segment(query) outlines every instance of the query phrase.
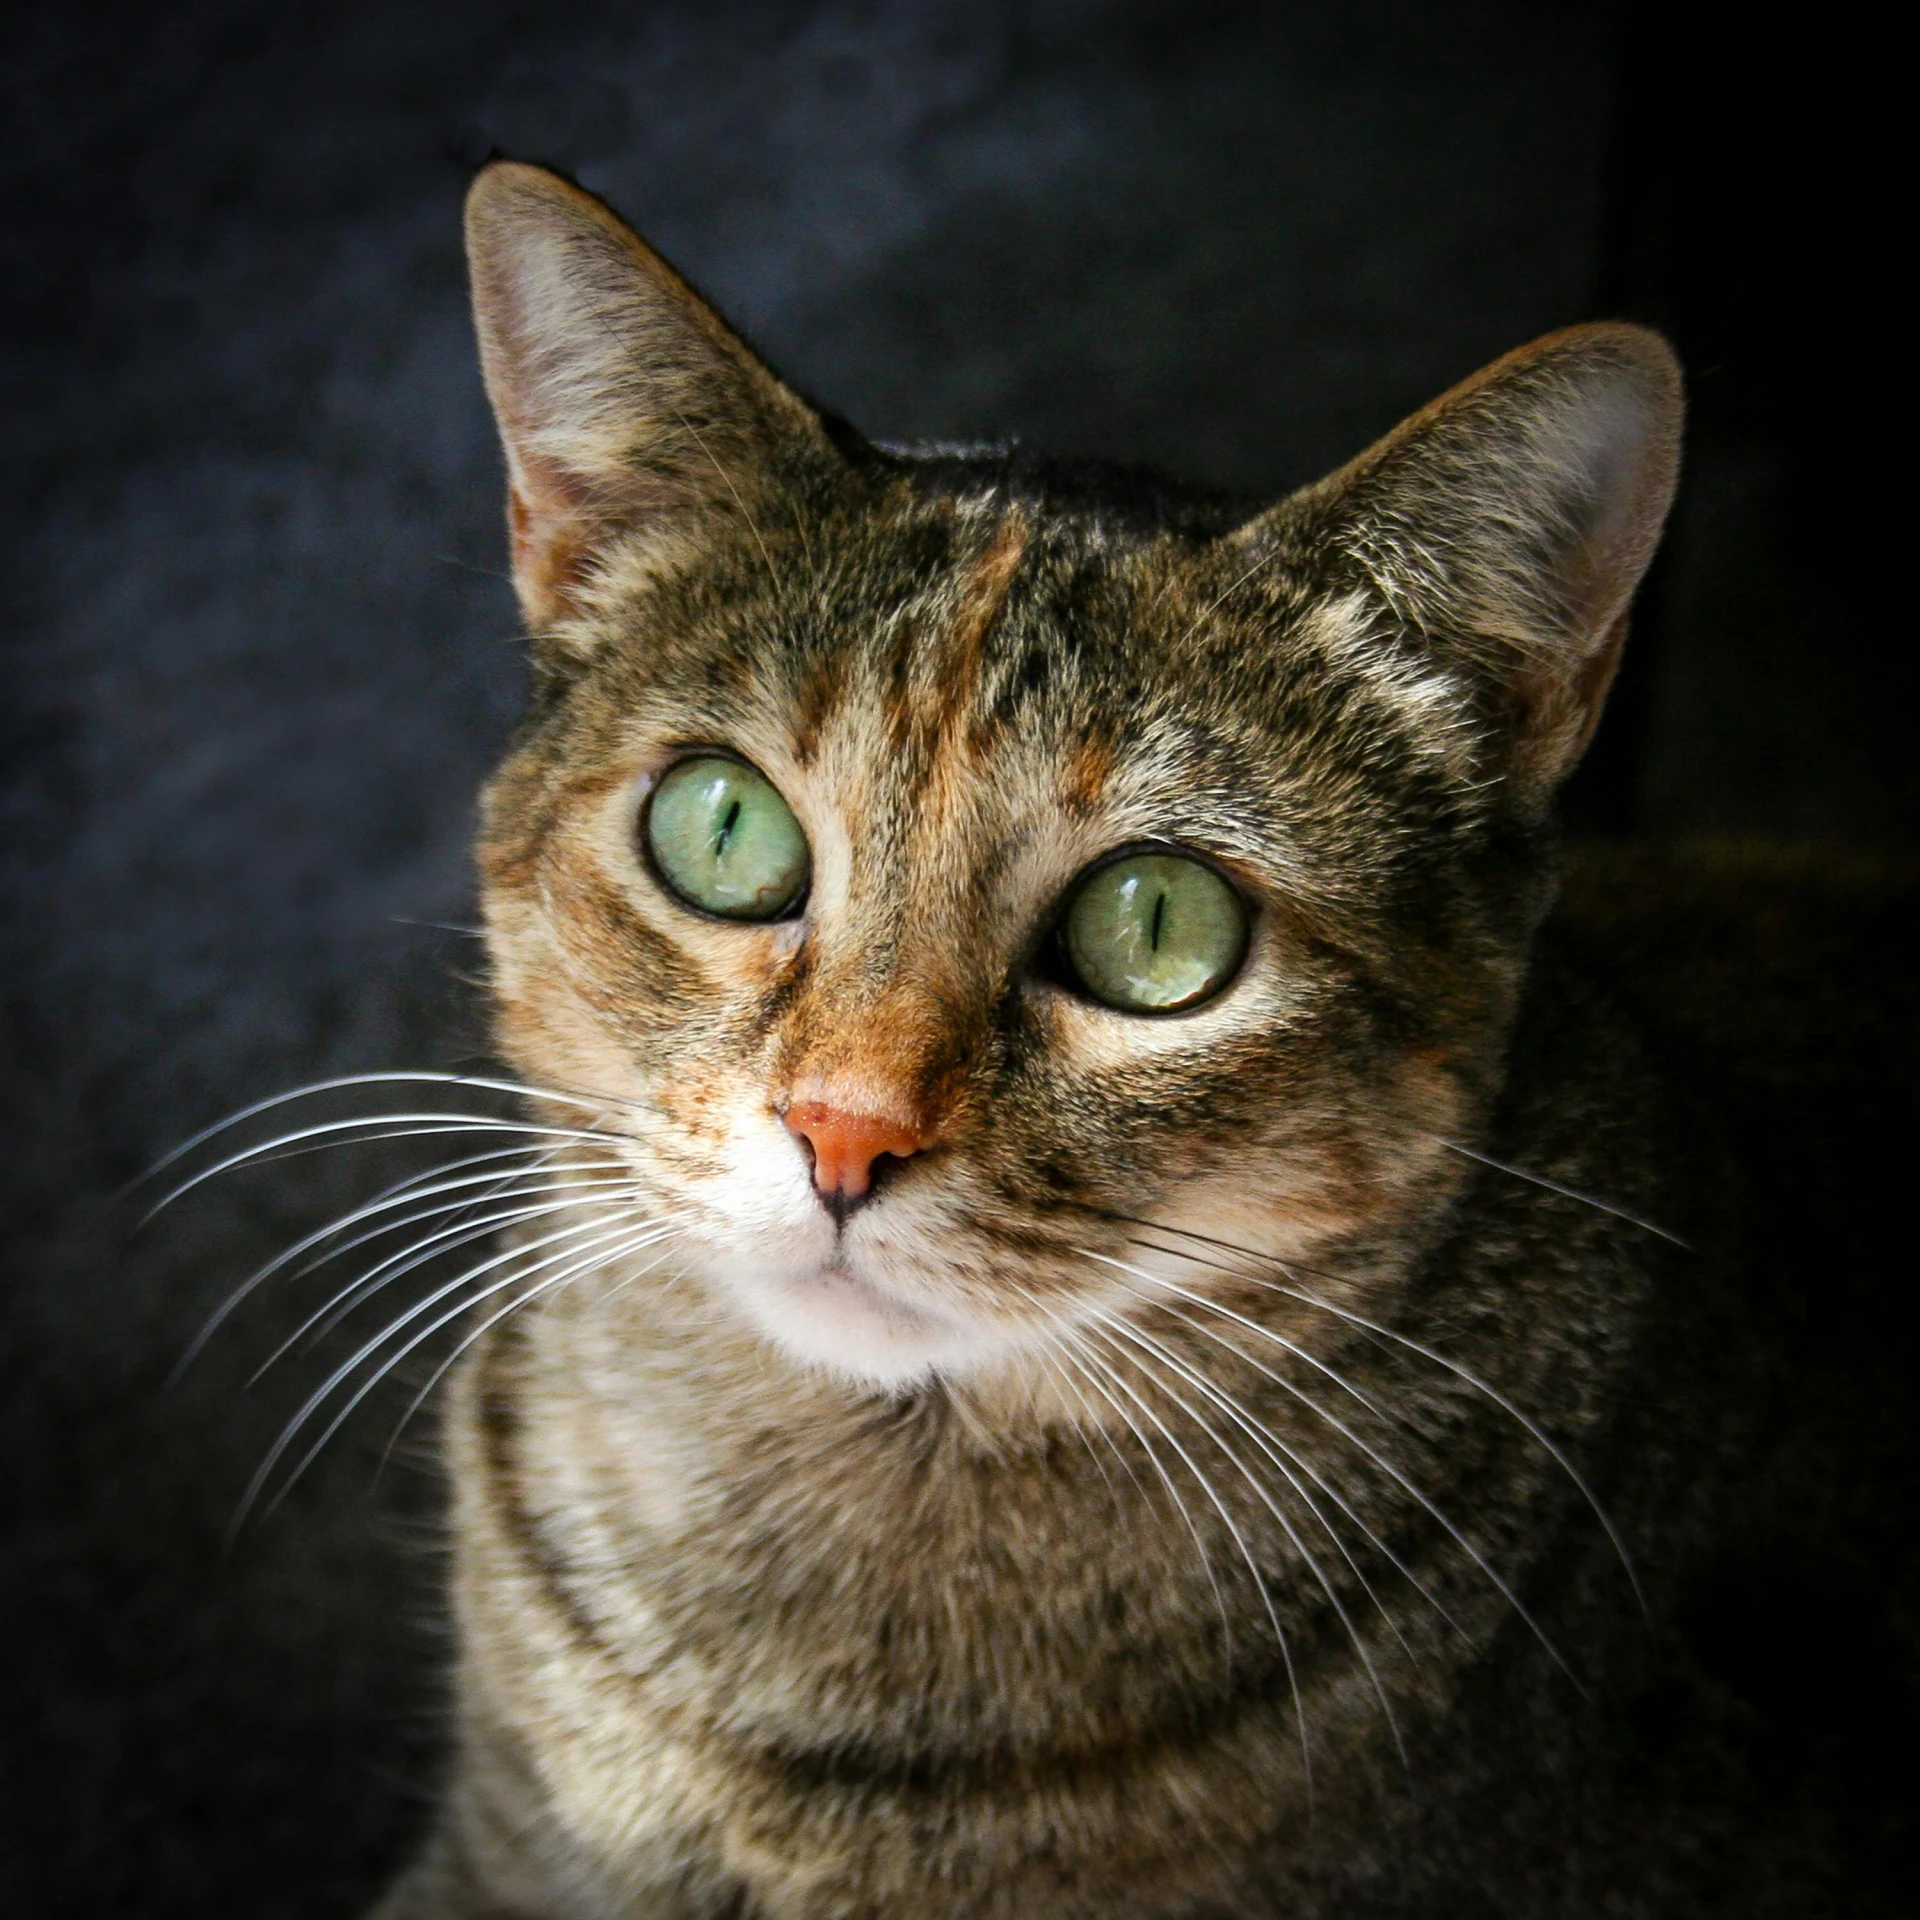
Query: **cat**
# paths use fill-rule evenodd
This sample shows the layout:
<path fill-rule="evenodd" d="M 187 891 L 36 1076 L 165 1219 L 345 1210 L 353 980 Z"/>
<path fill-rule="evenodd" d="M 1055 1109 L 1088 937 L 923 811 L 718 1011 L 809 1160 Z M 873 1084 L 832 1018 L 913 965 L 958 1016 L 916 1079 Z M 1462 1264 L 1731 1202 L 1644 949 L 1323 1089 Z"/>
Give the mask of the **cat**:
<path fill-rule="evenodd" d="M 1749 1669 L 1799 1671 L 1755 1598 L 1822 1555 L 1764 1517 L 1793 1507 L 1796 1378 L 1827 1379 L 1830 1321 L 1887 1247 L 1868 1201 L 1911 1137 L 1910 888 L 1871 865 L 1679 857 L 1561 867 L 1553 798 L 1594 730 L 1677 479 L 1682 381 L 1664 341 L 1627 323 L 1572 327 L 1495 361 L 1328 478 L 1273 505 L 1016 451 L 875 445 L 798 397 L 604 204 L 549 171 L 497 160 L 473 184 L 466 226 L 482 368 L 505 448 L 513 578 L 532 641 L 535 707 L 485 796 L 478 854 L 498 1047 L 522 1084 L 560 1224 L 522 1228 L 521 1284 L 477 1314 L 444 1403 L 458 1649 L 451 1777 L 425 1849 L 376 1910 L 380 1920 L 1173 1920 L 1173 1916 L 1865 1911 L 1900 1850 L 1894 1760 L 1802 1776 Z M 1847 1350 L 1835 1399 L 1880 1394 L 1889 1378 Z"/>

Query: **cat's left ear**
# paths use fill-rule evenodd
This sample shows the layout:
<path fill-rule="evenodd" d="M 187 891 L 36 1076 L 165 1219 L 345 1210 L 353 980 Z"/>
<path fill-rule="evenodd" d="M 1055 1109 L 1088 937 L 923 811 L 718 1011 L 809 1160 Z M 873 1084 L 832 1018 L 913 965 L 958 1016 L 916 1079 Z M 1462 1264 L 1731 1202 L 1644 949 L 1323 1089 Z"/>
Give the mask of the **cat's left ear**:
<path fill-rule="evenodd" d="M 1629 604 L 1657 543 L 1677 481 L 1683 402 L 1679 365 L 1664 339 L 1641 327 L 1608 322 L 1569 329 L 1508 354 L 1416 414 L 1357 460 L 1242 531 L 1241 540 L 1280 537 L 1365 596 L 1411 643 L 1466 677 L 1495 732 L 1502 773 L 1518 794 L 1540 806 L 1577 761 L 1597 723 L 1625 636 Z"/>
<path fill-rule="evenodd" d="M 506 453 L 514 581 L 529 627 L 564 650 L 582 643 L 567 625 L 590 595 L 612 545 L 647 567 L 671 567 L 731 523 L 758 535 L 780 518 L 773 501 L 802 468 L 842 465 L 817 415 L 770 371 L 682 278 L 601 201 L 544 168 L 498 160 L 477 175 L 466 202 L 466 239 L 483 373 Z"/>

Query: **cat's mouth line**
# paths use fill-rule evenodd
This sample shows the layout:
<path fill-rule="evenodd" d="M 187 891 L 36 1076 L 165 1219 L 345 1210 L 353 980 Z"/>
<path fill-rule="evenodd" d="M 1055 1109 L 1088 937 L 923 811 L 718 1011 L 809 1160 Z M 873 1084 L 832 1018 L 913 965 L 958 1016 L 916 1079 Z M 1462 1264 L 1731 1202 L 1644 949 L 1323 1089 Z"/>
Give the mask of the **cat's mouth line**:
<path fill-rule="evenodd" d="M 884 1318 L 920 1329 L 937 1327 L 945 1331 L 958 1331 L 958 1321 L 878 1280 L 854 1270 L 841 1256 L 845 1241 L 836 1243 L 836 1256 L 825 1261 L 808 1273 L 786 1283 L 789 1288 L 803 1294 L 813 1287 L 850 1294 Z"/>

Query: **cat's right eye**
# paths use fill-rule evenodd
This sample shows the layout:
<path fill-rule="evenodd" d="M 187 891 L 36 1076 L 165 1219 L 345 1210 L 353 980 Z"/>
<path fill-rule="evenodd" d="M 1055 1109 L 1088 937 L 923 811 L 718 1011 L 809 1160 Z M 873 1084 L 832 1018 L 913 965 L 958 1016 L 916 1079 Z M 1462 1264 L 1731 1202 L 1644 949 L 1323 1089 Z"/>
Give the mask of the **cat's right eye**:
<path fill-rule="evenodd" d="M 643 828 L 646 847 L 658 877 L 682 903 L 706 914 L 737 921 L 770 921 L 790 913 L 803 898 L 810 874 L 810 854 L 805 835 L 786 801 L 766 778 L 746 763 L 716 754 L 683 759 L 661 778 L 647 806 Z"/>
<path fill-rule="evenodd" d="M 1079 985 L 1103 1003 L 1129 1013 L 1171 1013 L 1198 1005 L 1220 991 L 1236 972 L 1248 946 L 1248 914 L 1238 895 L 1209 864 L 1171 852 L 1141 851 L 1098 865 L 1080 881 L 1070 900 L 1061 930 L 1066 958 Z"/>

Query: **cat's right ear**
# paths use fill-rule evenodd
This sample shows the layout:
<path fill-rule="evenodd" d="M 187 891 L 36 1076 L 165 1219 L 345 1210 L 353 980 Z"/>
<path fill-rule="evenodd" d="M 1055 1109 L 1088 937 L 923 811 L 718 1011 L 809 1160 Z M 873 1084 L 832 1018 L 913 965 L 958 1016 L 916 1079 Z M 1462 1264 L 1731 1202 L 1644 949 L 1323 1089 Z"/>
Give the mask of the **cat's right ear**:
<path fill-rule="evenodd" d="M 598 199 L 545 169 L 501 160 L 481 170 L 468 195 L 465 226 L 475 321 L 486 388 L 501 432 L 507 464 L 513 579 L 530 630 L 576 653 L 587 641 L 574 622 L 604 576 L 603 562 L 617 542 L 624 561 L 651 570 L 669 568 L 713 538 L 718 521 L 735 520 L 758 533 L 778 484 L 799 464 L 837 459 L 817 416 L 762 363 L 675 271 Z"/>

